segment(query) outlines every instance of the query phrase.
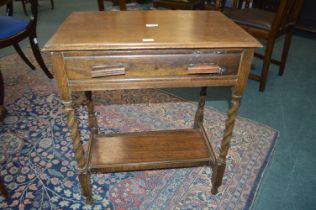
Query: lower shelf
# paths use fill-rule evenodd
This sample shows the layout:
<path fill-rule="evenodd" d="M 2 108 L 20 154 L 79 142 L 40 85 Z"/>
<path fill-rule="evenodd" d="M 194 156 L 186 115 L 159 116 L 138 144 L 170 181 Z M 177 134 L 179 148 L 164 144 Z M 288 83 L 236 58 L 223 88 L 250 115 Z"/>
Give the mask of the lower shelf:
<path fill-rule="evenodd" d="M 190 167 L 205 165 L 210 165 L 211 161 L 211 152 L 208 148 L 206 140 L 199 129 L 188 129 L 184 130 L 156 131 L 137 133 L 129 133 L 101 136 L 97 136 L 95 140 L 92 142 L 89 161 L 89 167 L 91 172 L 99 172 L 106 173 L 110 172 L 129 171 L 169 168 Z"/>

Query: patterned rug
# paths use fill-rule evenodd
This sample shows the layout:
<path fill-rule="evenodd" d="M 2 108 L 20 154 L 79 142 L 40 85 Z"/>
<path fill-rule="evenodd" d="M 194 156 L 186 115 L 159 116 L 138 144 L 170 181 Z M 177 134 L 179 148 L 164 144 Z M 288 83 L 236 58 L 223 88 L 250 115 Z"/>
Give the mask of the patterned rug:
<path fill-rule="evenodd" d="M 76 165 L 62 104 L 56 91 L 55 81 L 47 79 L 41 70 L 31 71 L 16 54 L 0 59 L 0 67 L 4 77 L 6 94 L 5 101 L 8 115 L 4 122 L 0 123 L 0 150 L 1 176 L 10 193 L 11 198 L 7 200 L 0 196 L 0 209 L 7 209 L 184 209 L 249 209 L 252 203 L 262 175 L 273 150 L 277 135 L 276 131 L 268 127 L 246 119 L 238 118 L 234 131 L 231 146 L 227 160 L 227 166 L 223 182 L 217 195 L 210 194 L 212 169 L 207 167 L 101 174 L 91 176 L 94 202 L 93 206 L 85 205 L 85 200 L 81 194 L 77 176 Z M 160 90 L 150 89 L 146 90 L 114 91 L 99 92 L 95 94 L 96 107 L 100 133 L 110 133 L 149 130 L 191 128 L 196 107 L 196 102 L 185 101 Z M 219 148 L 219 143 L 223 133 L 224 122 L 226 115 L 211 108 L 206 108 L 204 125 L 217 153 Z M 89 135 L 87 127 L 87 113 L 86 108 L 81 102 L 82 95 L 76 93 L 77 115 L 83 141 L 85 145 Z"/>

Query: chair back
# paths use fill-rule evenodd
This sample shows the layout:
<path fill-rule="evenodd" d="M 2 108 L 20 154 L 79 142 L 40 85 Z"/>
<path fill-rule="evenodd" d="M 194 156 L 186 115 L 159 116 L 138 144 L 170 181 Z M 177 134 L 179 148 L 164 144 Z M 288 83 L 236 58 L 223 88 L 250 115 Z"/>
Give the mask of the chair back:
<path fill-rule="evenodd" d="M 304 0 L 280 0 L 277 8 L 275 13 L 276 15 L 271 28 L 271 32 L 278 33 L 291 29 L 297 21 L 299 17 L 303 4 Z M 267 8 L 271 8 L 270 9 L 276 6 L 276 5 L 271 6 L 273 7 L 266 6 L 269 4 L 268 0 L 258 1 L 258 2 L 251 0 L 233 0 L 233 3 L 232 8 L 248 8 L 252 7 L 252 4 L 255 3 L 257 8 L 267 10 Z M 220 5 L 223 6 L 223 1 L 225 6 L 226 0 L 217 0 L 217 2 L 221 2 Z"/>
<path fill-rule="evenodd" d="M 38 0 L 30 0 L 31 8 L 31 23 L 29 24 L 34 24 L 35 29 L 36 27 L 38 15 Z"/>
<path fill-rule="evenodd" d="M 38 0 L 30 0 L 31 10 L 31 18 L 30 16 L 31 22 L 32 20 L 35 24 L 37 23 L 38 13 Z M 2 0 L 0 1 L 6 2 L 6 15 L 8 16 L 12 16 L 13 14 L 13 0 Z"/>
<path fill-rule="evenodd" d="M 13 0 L 0 0 L 0 6 L 6 5 L 6 15 L 8 16 L 12 16 L 13 12 Z"/>
<path fill-rule="evenodd" d="M 287 28 L 292 28 L 297 21 L 300 14 L 300 12 L 302 8 L 304 0 L 281 0 L 277 11 L 275 19 L 272 25 L 272 31 L 281 31 L 289 29 Z"/>

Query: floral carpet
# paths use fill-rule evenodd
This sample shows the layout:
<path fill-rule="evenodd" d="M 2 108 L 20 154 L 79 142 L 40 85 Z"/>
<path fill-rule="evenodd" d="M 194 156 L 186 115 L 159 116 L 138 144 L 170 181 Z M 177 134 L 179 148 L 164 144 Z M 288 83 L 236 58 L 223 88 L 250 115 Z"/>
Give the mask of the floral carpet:
<path fill-rule="evenodd" d="M 5 199 L 0 196 L 0 209 L 180 209 L 249 209 L 252 203 L 262 175 L 273 150 L 277 135 L 275 130 L 261 124 L 242 118 L 237 119 L 227 160 L 227 165 L 223 182 L 218 194 L 214 195 L 210 194 L 212 169 L 206 167 L 100 174 L 91 176 L 94 204 L 90 206 L 85 204 L 85 200 L 80 191 L 75 161 L 63 106 L 58 96 L 54 80 L 47 79 L 41 70 L 31 71 L 16 54 L 0 59 L 0 67 L 4 77 L 5 85 L 5 105 L 8 111 L 8 115 L 4 122 L 0 123 L 0 151 L 1 177 L 10 194 L 10 199 Z M 94 95 L 100 133 L 110 133 L 149 130 L 186 128 L 192 127 L 194 114 L 196 109 L 196 102 L 185 101 L 160 90 L 150 89 L 146 90 L 113 91 L 99 92 Z M 224 122 L 226 115 L 211 108 L 206 108 L 204 125 L 217 153 L 224 126 Z M 77 114 L 83 143 L 86 144 L 89 134 L 87 126 L 87 111 L 82 102 L 82 95 L 76 93 Z"/>

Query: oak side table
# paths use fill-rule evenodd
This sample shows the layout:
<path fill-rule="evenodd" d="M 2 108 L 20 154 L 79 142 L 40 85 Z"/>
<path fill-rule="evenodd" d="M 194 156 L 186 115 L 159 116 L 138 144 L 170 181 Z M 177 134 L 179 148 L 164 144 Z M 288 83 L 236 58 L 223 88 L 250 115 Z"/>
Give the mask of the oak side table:
<path fill-rule="evenodd" d="M 50 52 L 55 76 L 61 98 L 65 106 L 75 157 L 78 163 L 79 179 L 82 191 L 88 203 L 92 203 L 92 195 L 90 183 L 90 174 L 126 171 L 186 167 L 191 167 L 207 165 L 213 169 L 211 193 L 215 194 L 221 184 L 225 168 L 225 163 L 239 104 L 245 88 L 255 48 L 261 47 L 261 44 L 218 11 L 157 11 L 91 12 L 75 12 L 70 15 L 46 44 L 42 50 Z M 168 88 L 188 87 L 201 87 L 200 97 L 194 121 L 194 126 L 190 129 L 113 134 L 107 135 L 98 134 L 93 103 L 91 95 L 92 91 L 151 88 Z M 215 154 L 210 141 L 203 126 L 203 113 L 207 86 L 230 86 L 232 90 L 231 104 L 229 108 L 219 156 Z M 88 100 L 89 124 L 91 132 L 87 154 L 83 150 L 72 100 L 72 94 L 75 90 L 85 92 Z"/>

